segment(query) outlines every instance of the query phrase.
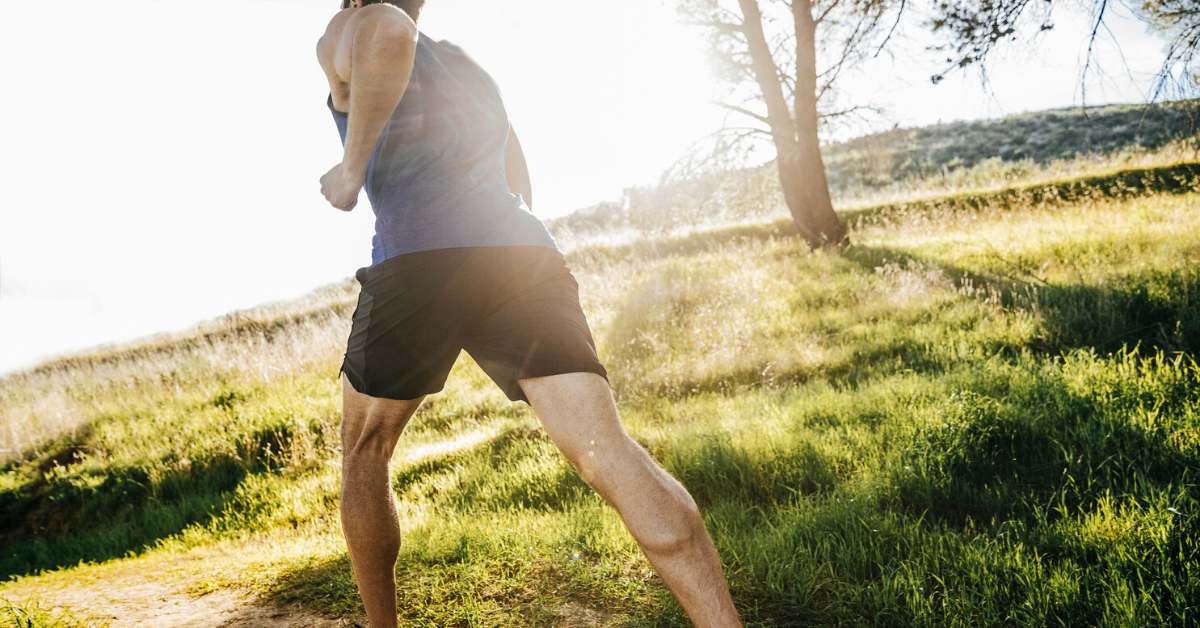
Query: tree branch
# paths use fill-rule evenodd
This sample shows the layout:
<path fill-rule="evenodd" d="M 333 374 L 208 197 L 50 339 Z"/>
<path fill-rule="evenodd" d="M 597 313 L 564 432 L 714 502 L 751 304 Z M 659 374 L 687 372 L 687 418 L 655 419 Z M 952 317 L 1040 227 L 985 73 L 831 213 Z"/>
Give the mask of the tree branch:
<path fill-rule="evenodd" d="M 907 0 L 900 0 L 900 4 L 895 21 L 892 26 L 887 35 L 877 49 L 873 57 L 874 58 L 878 57 L 891 38 L 899 24 L 907 4 Z"/>
<path fill-rule="evenodd" d="M 684 21 L 679 23 L 684 26 L 700 27 L 713 28 L 722 32 L 735 32 L 740 33 L 744 32 L 744 24 L 739 24 L 717 21 Z"/>
<path fill-rule="evenodd" d="M 795 141 L 796 131 L 795 123 L 790 114 L 790 109 L 784 97 L 780 78 L 781 72 L 771 54 L 771 49 L 766 39 L 762 24 L 762 15 L 757 4 L 757 0 L 737 0 L 743 13 L 746 34 L 755 76 L 760 88 L 767 111 L 767 121 L 774 135 L 781 141 Z"/>
<path fill-rule="evenodd" d="M 1103 25 L 1103 18 L 1108 4 L 1108 0 L 1102 0 L 1096 15 L 1096 19 L 1091 30 L 1085 59 L 1085 65 L 1082 71 L 1081 78 L 1081 105 L 1086 107 L 1086 90 L 1087 92 L 1086 77 L 1092 62 L 1093 54 L 1093 49 L 1099 28 Z"/>
<path fill-rule="evenodd" d="M 840 4 L 840 0 L 833 0 L 829 6 L 822 12 L 820 16 L 814 19 L 814 23 L 819 26 L 834 9 Z"/>
<path fill-rule="evenodd" d="M 734 112 L 742 114 L 764 123 L 770 125 L 770 120 L 766 117 L 755 113 L 744 108 L 719 101 L 712 101 L 712 103 L 716 105 Z"/>
<path fill-rule="evenodd" d="M 820 114 L 819 118 L 823 120 L 829 119 L 833 119 L 857 113 L 863 110 L 879 112 L 878 108 L 866 105 L 857 105 L 844 110 L 835 112 Z"/>

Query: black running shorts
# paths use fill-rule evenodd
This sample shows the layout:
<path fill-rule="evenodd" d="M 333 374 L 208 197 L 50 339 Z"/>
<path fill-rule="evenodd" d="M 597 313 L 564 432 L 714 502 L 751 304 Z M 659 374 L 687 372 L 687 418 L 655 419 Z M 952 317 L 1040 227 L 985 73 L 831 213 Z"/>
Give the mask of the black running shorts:
<path fill-rule="evenodd" d="M 574 372 L 589 372 L 608 377 L 598 359 L 592 337 L 578 299 L 578 285 L 559 252 L 539 245 L 440 249 L 401 255 L 356 272 L 361 289 L 342 369 L 356 391 L 374 397 L 405 400 L 440 391 L 460 351 L 465 349 L 510 399 L 527 401 L 518 380 Z"/>

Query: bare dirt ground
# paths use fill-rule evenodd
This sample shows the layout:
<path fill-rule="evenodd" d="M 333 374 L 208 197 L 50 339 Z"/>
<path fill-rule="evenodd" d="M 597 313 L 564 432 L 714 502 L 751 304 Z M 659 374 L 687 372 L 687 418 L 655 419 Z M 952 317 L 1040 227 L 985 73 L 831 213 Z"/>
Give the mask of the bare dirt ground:
<path fill-rule="evenodd" d="M 0 589 L 0 596 L 19 603 L 34 599 L 42 610 L 54 612 L 67 611 L 77 618 L 108 624 L 113 628 L 135 627 L 140 628 L 348 628 L 355 625 L 365 626 L 365 620 L 359 617 L 329 618 L 304 609 L 297 604 L 283 606 L 264 600 L 245 590 L 225 589 L 199 595 L 181 589 L 180 579 L 161 566 L 135 561 L 131 564 L 117 562 L 93 567 L 79 577 L 28 579 Z"/>

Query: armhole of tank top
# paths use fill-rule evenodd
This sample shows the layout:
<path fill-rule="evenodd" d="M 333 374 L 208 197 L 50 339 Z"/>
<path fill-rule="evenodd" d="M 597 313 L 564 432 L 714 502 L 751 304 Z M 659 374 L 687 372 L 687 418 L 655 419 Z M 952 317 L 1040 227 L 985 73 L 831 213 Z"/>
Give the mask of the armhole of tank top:
<path fill-rule="evenodd" d="M 332 94 L 329 94 L 327 98 L 327 105 L 330 110 L 334 116 L 342 118 L 348 117 L 348 112 L 343 112 L 336 109 L 333 103 L 332 98 Z"/>

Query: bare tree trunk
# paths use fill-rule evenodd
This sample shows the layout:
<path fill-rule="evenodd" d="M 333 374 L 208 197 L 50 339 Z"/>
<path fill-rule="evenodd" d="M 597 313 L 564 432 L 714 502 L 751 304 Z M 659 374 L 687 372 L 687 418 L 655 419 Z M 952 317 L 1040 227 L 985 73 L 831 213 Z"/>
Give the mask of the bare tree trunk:
<path fill-rule="evenodd" d="M 803 60 L 798 59 L 798 70 L 804 73 L 799 78 L 796 91 L 796 117 L 790 111 L 783 93 L 779 70 L 775 63 L 762 26 L 762 19 L 757 0 L 738 0 L 745 20 L 743 30 L 747 40 L 754 74 L 762 92 L 767 109 L 767 120 L 777 152 L 781 186 L 787 205 L 800 232 L 813 249 L 846 243 L 846 231 L 833 211 L 817 136 L 815 47 L 815 29 L 808 0 L 796 0 L 792 11 L 796 13 L 798 49 Z M 806 18 L 805 32 L 801 31 L 801 12 Z"/>
<path fill-rule="evenodd" d="M 792 6 L 796 36 L 796 84 L 794 101 L 797 136 L 797 153 L 794 163 L 788 166 L 795 169 L 790 177 L 801 199 L 801 205 L 807 209 L 813 230 L 819 235 L 820 246 L 844 246 L 849 244 L 848 235 L 833 209 L 821 153 L 818 132 L 818 118 L 816 98 L 817 80 L 815 41 L 816 24 L 812 16 L 810 0 L 794 0 Z M 781 185 L 789 185 L 782 174 L 784 163 L 780 161 Z"/>

